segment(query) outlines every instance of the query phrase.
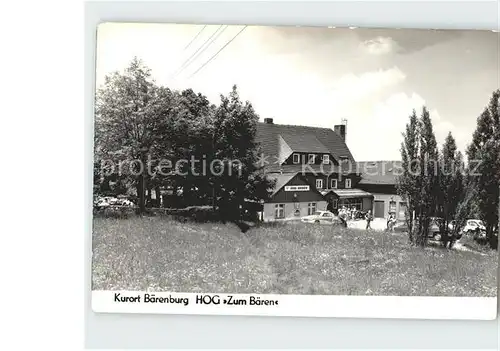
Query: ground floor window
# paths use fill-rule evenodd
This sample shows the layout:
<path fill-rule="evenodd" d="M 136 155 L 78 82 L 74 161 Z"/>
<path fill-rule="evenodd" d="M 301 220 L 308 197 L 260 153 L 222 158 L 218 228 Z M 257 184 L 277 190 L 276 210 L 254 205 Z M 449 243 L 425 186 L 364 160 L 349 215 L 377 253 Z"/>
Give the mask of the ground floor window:
<path fill-rule="evenodd" d="M 338 208 L 338 199 L 333 199 L 332 204 L 333 208 L 336 209 Z"/>
<path fill-rule="evenodd" d="M 357 210 L 361 211 L 363 202 L 362 203 L 362 198 L 354 198 L 352 199 L 341 199 L 339 203 L 339 207 L 346 207 L 349 209 L 353 208 L 353 207 Z"/>
<path fill-rule="evenodd" d="M 390 201 L 389 206 L 389 213 L 396 213 L 396 202 L 394 201 Z"/>
<path fill-rule="evenodd" d="M 275 218 L 277 219 L 281 219 L 285 217 L 284 206 L 286 205 L 282 204 L 276 204 L 275 207 Z"/>
<path fill-rule="evenodd" d="M 312 215 L 315 211 L 316 213 L 317 204 L 315 203 L 308 203 L 308 215 Z"/>

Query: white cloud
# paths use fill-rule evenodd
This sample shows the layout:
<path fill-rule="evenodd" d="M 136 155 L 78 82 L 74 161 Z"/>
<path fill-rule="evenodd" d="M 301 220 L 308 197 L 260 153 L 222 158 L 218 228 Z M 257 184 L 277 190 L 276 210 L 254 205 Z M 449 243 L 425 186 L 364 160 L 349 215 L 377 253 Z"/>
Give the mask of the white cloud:
<path fill-rule="evenodd" d="M 263 45 L 262 39 L 267 32 L 264 28 L 250 28 L 193 78 L 188 76 L 210 58 L 219 48 L 239 31 L 239 27 L 231 27 L 205 52 L 175 80 L 170 79 L 171 74 L 193 53 L 196 44 L 184 51 L 185 45 L 199 32 L 200 26 L 152 25 L 137 24 L 115 25 L 104 26 L 99 34 L 97 68 L 97 81 L 101 80 L 105 73 L 117 69 L 123 69 L 134 54 L 142 58 L 151 69 L 159 84 L 164 84 L 172 88 L 191 88 L 206 95 L 214 103 L 218 103 L 220 93 L 228 93 L 233 84 L 238 84 L 241 98 L 251 101 L 261 118 L 273 117 L 276 123 L 306 125 L 332 128 L 344 118 L 348 119 L 347 141 L 356 159 L 396 159 L 400 157 L 399 152 L 401 136 L 413 108 L 420 110 L 425 101 L 420 95 L 399 92 L 398 85 L 406 80 L 406 74 L 396 67 L 365 72 L 360 74 L 348 73 L 352 67 L 338 58 L 348 49 L 340 45 L 327 68 L 312 64 L 304 65 L 298 52 L 275 53 L 266 51 L 269 45 Z M 388 53 L 398 48 L 391 38 L 377 38 L 360 44 L 364 57 L 376 59 L 370 55 Z M 434 110 L 430 112 L 433 119 L 438 143 L 442 142 L 450 129 L 458 140 L 462 136 Z M 219 26 L 214 25 L 205 30 L 200 37 L 200 43 L 207 39 Z M 352 48 L 358 49 L 357 42 Z"/>
<path fill-rule="evenodd" d="M 361 49 L 366 52 L 373 55 L 382 55 L 387 54 L 395 50 L 397 45 L 395 41 L 391 38 L 387 37 L 377 37 L 377 38 L 365 41 L 360 44 Z"/>
<path fill-rule="evenodd" d="M 273 117 L 277 123 L 319 126 L 332 128 L 334 124 L 339 123 L 341 118 L 352 117 L 356 118 L 364 114 L 364 108 L 376 102 L 380 96 L 396 86 L 405 79 L 405 74 L 395 67 L 387 70 L 370 71 L 359 75 L 348 74 L 335 78 L 304 72 L 300 74 L 291 74 L 294 67 L 285 63 L 275 66 L 271 66 L 268 61 L 266 66 L 262 67 L 261 72 L 264 71 L 270 84 L 262 84 L 262 80 L 250 78 L 251 74 L 240 85 L 242 97 L 251 101 L 261 117 Z"/>
<path fill-rule="evenodd" d="M 434 131 L 439 147 L 441 147 L 445 140 L 449 132 L 451 132 L 456 141 L 457 147 L 464 154 L 467 144 L 467 140 L 469 136 L 463 130 L 459 128 L 454 124 L 442 118 L 437 111 L 434 110 L 430 112 L 433 123 Z"/>
<path fill-rule="evenodd" d="M 401 82 L 407 77 L 405 75 L 399 68 L 395 67 L 390 69 L 367 72 L 360 75 L 348 74 L 343 76 L 332 84 L 333 95 L 334 95 L 336 101 L 346 104 L 357 100 L 361 100 L 368 96 L 384 90 Z"/>
<path fill-rule="evenodd" d="M 426 101 L 419 95 L 415 93 L 409 95 L 401 92 L 392 95 L 384 101 L 376 103 L 365 110 L 363 114 L 352 118 L 348 126 L 350 137 L 348 144 L 355 158 L 359 160 L 379 160 L 400 159 L 400 146 L 402 139 L 402 135 L 409 117 L 413 109 L 420 110 Z M 362 140 L 364 142 L 354 142 Z"/>
<path fill-rule="evenodd" d="M 365 109 L 362 114 L 349 119 L 348 126 L 348 145 L 357 160 L 385 160 L 400 159 L 400 146 L 403 139 L 402 134 L 405 130 L 413 109 L 417 111 L 417 116 L 420 116 L 422 109 L 426 104 L 425 98 L 416 93 L 408 94 L 401 92 L 392 95 L 384 101 L 375 103 L 371 108 Z M 464 152 L 465 144 L 460 141 L 466 139 L 462 132 L 453 124 L 443 118 L 435 108 L 429 111 L 437 142 L 439 147 L 441 147 L 447 135 L 451 131 L 457 141 L 457 145 L 460 151 Z"/>

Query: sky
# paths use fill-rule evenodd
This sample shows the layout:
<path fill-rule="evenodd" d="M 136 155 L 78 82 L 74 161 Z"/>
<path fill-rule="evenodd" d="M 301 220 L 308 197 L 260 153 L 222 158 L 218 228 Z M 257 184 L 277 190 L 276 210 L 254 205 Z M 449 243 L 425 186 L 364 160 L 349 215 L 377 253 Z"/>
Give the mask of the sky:
<path fill-rule="evenodd" d="M 108 73 L 124 70 L 135 55 L 151 69 L 153 77 L 158 84 L 174 89 L 190 88 L 205 95 L 215 105 L 220 101 L 220 95 L 229 93 L 233 85 L 237 84 L 241 99 L 250 101 L 260 119 L 273 118 L 275 123 L 333 128 L 347 119 L 347 144 L 356 161 L 385 160 L 399 160 L 403 132 L 413 109 L 420 113 L 423 105 L 429 108 L 438 144 L 442 145 L 447 134 L 451 131 L 462 153 L 471 140 L 477 118 L 487 104 L 493 91 L 499 88 L 499 33 L 490 31 L 455 30 L 391 29 L 305 27 L 283 26 L 279 27 L 228 25 L 206 25 L 122 23 L 103 23 L 97 29 L 96 85 L 100 86 Z"/>

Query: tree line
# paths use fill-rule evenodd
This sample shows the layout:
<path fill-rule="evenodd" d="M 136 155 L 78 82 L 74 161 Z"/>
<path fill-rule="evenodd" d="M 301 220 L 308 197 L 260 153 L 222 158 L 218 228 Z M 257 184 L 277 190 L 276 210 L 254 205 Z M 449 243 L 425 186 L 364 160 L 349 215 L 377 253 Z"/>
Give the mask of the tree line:
<path fill-rule="evenodd" d="M 218 105 L 212 104 L 205 96 L 190 89 L 179 91 L 158 85 L 152 78 L 150 69 L 138 58 L 134 58 L 124 72 L 115 72 L 106 76 L 103 85 L 97 91 L 95 105 L 94 172 L 94 195 L 135 194 L 139 213 L 145 213 L 147 206 L 157 206 L 163 190 L 168 190 L 173 200 L 180 200 L 179 206 L 210 205 L 231 216 L 238 216 L 241 205 L 246 201 L 260 202 L 269 198 L 274 184 L 265 175 L 258 163 L 259 146 L 255 140 L 258 116 L 250 103 L 241 101 L 236 86 L 226 95 L 221 95 Z M 464 156 L 458 149 L 451 131 L 440 147 L 437 143 L 429 111 L 424 106 L 419 117 L 414 109 L 404 130 L 401 151 L 403 173 L 397 179 L 397 191 L 406 203 L 406 217 L 410 242 L 415 245 L 426 246 L 430 220 L 434 215 L 443 218 L 444 229 L 455 220 L 459 229 L 469 217 L 484 220 L 490 245 L 496 247 L 499 215 L 500 151 L 499 91 L 495 91 L 481 115 L 477 119 L 477 126 Z"/>
<path fill-rule="evenodd" d="M 158 85 L 151 76 L 151 71 L 136 56 L 124 72 L 115 72 L 106 76 L 104 83 L 97 91 L 95 109 L 94 166 L 94 194 L 133 194 L 137 197 L 138 211 L 143 214 L 147 207 L 157 205 L 163 190 L 168 189 L 173 198 L 180 198 L 183 205 L 211 205 L 229 211 L 237 211 L 245 201 L 260 201 L 268 197 L 273 186 L 257 163 L 259 145 L 255 142 L 256 128 L 259 118 L 251 104 L 240 100 L 236 86 L 225 96 L 221 94 L 219 105 L 211 104 L 205 96 L 190 89 L 179 91 Z"/>
<path fill-rule="evenodd" d="M 495 90 L 492 95 L 488 104 L 478 118 L 476 128 L 472 135 L 472 141 L 467 147 L 465 156 L 459 151 L 452 133 L 448 134 L 441 147 L 437 143 L 428 109 L 423 107 L 420 116 L 413 110 L 403 134 L 401 152 L 403 173 L 398 177 L 397 186 L 398 192 L 406 203 L 406 218 L 410 243 L 424 247 L 427 243 L 430 220 L 433 216 L 443 218 L 442 229 L 446 231 L 450 222 L 454 221 L 451 237 L 455 236 L 468 219 L 481 219 L 485 223 L 487 239 L 491 247 L 497 248 L 497 235 L 499 222 L 500 174 L 500 115 L 499 106 L 500 90 Z"/>

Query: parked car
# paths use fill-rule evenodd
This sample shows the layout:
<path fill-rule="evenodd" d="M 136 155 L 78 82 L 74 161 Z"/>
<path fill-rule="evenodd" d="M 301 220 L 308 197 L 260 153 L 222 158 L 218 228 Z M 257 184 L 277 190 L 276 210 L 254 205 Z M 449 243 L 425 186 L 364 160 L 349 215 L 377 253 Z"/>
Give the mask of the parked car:
<path fill-rule="evenodd" d="M 119 207 L 134 207 L 135 205 L 133 202 L 128 199 L 124 198 L 118 198 L 106 196 L 107 197 L 101 197 L 97 198 L 94 202 L 94 206 L 97 210 L 101 210 L 108 207 L 112 206 Z"/>
<path fill-rule="evenodd" d="M 438 217 L 430 217 L 429 227 L 428 236 L 431 240 L 432 239 L 439 241 L 441 239 L 442 235 L 443 219 Z"/>
<path fill-rule="evenodd" d="M 303 223 L 330 224 L 341 224 L 341 220 L 331 212 L 329 211 L 317 211 L 311 215 L 300 218 Z"/>
<path fill-rule="evenodd" d="M 486 236 L 486 228 L 484 224 L 481 220 L 474 219 L 470 219 L 468 220 L 467 220 L 465 225 L 462 231 L 466 234 L 470 235 L 477 239 L 485 238 Z"/>

